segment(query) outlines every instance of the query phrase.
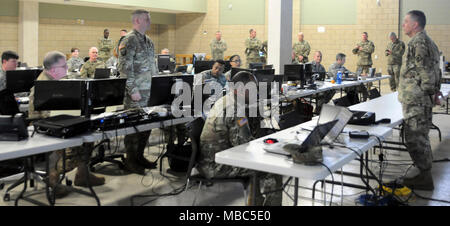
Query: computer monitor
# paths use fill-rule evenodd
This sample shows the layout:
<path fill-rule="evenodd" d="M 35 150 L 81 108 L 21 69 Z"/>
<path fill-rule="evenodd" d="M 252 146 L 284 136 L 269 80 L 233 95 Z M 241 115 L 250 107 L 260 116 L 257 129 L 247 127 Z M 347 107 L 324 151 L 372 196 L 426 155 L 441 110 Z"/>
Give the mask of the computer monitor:
<path fill-rule="evenodd" d="M 0 115 L 0 141 L 17 141 L 28 138 L 28 132 L 25 120 L 25 117 L 20 113 L 14 116 Z"/>
<path fill-rule="evenodd" d="M 96 68 L 94 74 L 94 79 L 106 79 L 110 78 L 111 70 L 112 69 L 106 68 Z"/>
<path fill-rule="evenodd" d="M 242 71 L 247 71 L 245 72 L 253 73 L 253 71 L 249 69 L 239 68 L 232 68 L 231 71 L 231 76 L 230 80 L 231 79 L 238 73 Z"/>
<path fill-rule="evenodd" d="M 376 68 L 369 68 L 369 72 L 368 77 L 372 77 L 371 78 L 375 77 Z"/>
<path fill-rule="evenodd" d="M 91 103 L 90 107 L 95 108 L 111 106 L 122 105 L 124 100 L 126 83 L 127 79 L 123 78 L 115 78 L 111 79 L 103 79 L 88 81 L 90 102 Z"/>
<path fill-rule="evenodd" d="M 158 70 L 159 72 L 168 71 L 173 72 L 175 68 L 175 63 L 170 61 L 170 55 L 158 55 L 157 58 L 158 66 Z"/>
<path fill-rule="evenodd" d="M 199 61 L 195 61 L 194 66 L 195 70 L 195 74 L 197 74 L 207 70 L 211 70 L 215 62 L 216 61 L 201 61 L 197 60 Z"/>
<path fill-rule="evenodd" d="M 278 95 L 281 91 L 281 87 L 283 82 L 283 79 L 284 75 L 265 74 L 255 74 L 255 76 L 258 81 L 258 83 L 260 95 L 261 97 L 261 92 L 264 92 L 261 88 L 260 86 L 262 82 L 265 82 L 267 85 L 267 93 L 266 97 L 269 99 L 271 98 L 272 90 L 272 83 L 275 82 L 277 83 L 278 87 Z"/>
<path fill-rule="evenodd" d="M 30 90 L 34 85 L 36 80 L 43 70 L 41 69 L 29 69 L 25 70 L 18 70 L 6 71 L 6 88 L 13 93 L 26 92 L 30 92 Z"/>
<path fill-rule="evenodd" d="M 275 73 L 275 69 L 256 69 L 258 70 L 253 70 L 253 73 L 255 76 L 260 75 L 274 75 Z"/>
<path fill-rule="evenodd" d="M 304 82 L 305 78 L 304 71 L 304 66 L 301 64 L 286 64 L 288 65 L 284 65 L 284 73 L 288 81 L 300 81 Z"/>
<path fill-rule="evenodd" d="M 263 69 L 264 64 L 262 63 L 250 63 L 249 65 L 249 69 Z"/>
<path fill-rule="evenodd" d="M 152 76 L 152 84 L 150 98 L 148 105 L 153 106 L 165 105 L 166 104 L 171 105 L 175 97 L 175 95 L 171 93 L 172 87 L 177 81 L 181 80 L 189 85 L 192 93 L 194 77 L 193 75 L 176 75 L 172 76 Z"/>
<path fill-rule="evenodd" d="M 194 53 L 193 56 L 193 63 L 194 65 L 196 61 L 205 61 L 206 59 L 206 53 Z"/>
<path fill-rule="evenodd" d="M 51 110 L 79 110 L 83 108 L 84 102 L 83 98 L 86 96 L 86 88 L 84 80 L 44 80 L 42 81 L 36 81 L 35 83 L 34 106 L 36 111 Z"/>
<path fill-rule="evenodd" d="M 327 134 L 323 140 L 323 141 L 327 143 L 331 143 L 338 137 L 352 117 L 353 113 L 345 107 L 336 106 L 325 104 L 322 107 L 319 117 L 318 124 L 322 124 L 333 121 L 337 120 L 337 122 L 333 128 Z"/>
<path fill-rule="evenodd" d="M 307 64 L 302 64 L 304 65 L 304 69 L 305 83 L 309 84 L 313 84 L 314 82 L 314 80 L 312 78 L 312 64 L 310 63 L 305 63 Z"/>
<path fill-rule="evenodd" d="M 231 71 L 232 65 L 231 67 L 230 61 L 223 61 L 225 62 L 224 73 L 229 71 L 230 69 Z"/>

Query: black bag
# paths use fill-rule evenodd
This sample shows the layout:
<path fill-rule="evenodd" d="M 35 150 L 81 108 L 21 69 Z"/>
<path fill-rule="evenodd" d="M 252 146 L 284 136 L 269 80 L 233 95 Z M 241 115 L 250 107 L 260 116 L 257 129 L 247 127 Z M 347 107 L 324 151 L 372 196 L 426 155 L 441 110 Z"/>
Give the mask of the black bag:
<path fill-rule="evenodd" d="M 359 125 L 370 125 L 375 124 L 376 116 L 374 112 L 356 111 L 352 111 L 353 115 L 348 124 Z"/>
<path fill-rule="evenodd" d="M 374 88 L 370 90 L 369 93 L 369 99 L 372 99 L 370 100 L 377 98 L 381 96 L 378 90 L 379 89 Z"/>
<path fill-rule="evenodd" d="M 0 141 L 20 141 L 20 140 L 28 138 L 28 132 L 25 120 L 24 115 L 20 113 L 13 116 L 0 115 Z"/>
<path fill-rule="evenodd" d="M 57 137 L 63 138 L 67 138 L 75 136 L 89 131 L 90 127 L 90 120 L 83 117 L 77 116 L 63 115 L 59 115 L 34 122 L 33 124 L 35 128 L 35 132 Z"/>
<path fill-rule="evenodd" d="M 16 102 L 14 94 L 10 91 L 6 89 L 5 89 L 1 91 L 0 92 L 0 115 L 14 115 L 20 112 L 19 109 L 17 102 Z"/>
<path fill-rule="evenodd" d="M 187 172 L 189 165 L 190 157 L 192 153 L 192 147 L 190 142 L 181 146 L 172 144 L 167 145 L 168 159 L 169 166 L 173 171 L 178 172 Z"/>

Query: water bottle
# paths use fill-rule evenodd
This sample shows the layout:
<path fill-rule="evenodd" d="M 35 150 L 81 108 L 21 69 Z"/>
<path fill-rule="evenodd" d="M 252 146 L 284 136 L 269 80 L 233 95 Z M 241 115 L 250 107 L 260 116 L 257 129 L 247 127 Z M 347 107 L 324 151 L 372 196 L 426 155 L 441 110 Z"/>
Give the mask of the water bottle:
<path fill-rule="evenodd" d="M 342 82 L 342 71 L 338 71 L 336 80 L 336 84 L 341 84 Z"/>

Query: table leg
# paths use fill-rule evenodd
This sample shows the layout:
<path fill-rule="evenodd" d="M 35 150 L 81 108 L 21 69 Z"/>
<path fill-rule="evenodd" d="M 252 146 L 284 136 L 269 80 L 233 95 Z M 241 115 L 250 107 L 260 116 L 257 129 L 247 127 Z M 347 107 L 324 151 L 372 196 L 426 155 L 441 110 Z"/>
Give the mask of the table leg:
<path fill-rule="evenodd" d="M 295 188 L 294 193 L 294 206 L 297 206 L 298 204 L 298 189 L 299 179 L 297 178 L 295 178 L 295 183 L 294 190 Z"/>

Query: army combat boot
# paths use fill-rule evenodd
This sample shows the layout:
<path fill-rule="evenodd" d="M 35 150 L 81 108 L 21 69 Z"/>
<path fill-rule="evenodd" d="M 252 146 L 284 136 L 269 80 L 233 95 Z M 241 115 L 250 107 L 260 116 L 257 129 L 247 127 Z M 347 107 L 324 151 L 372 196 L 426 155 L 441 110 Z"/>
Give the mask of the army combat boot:
<path fill-rule="evenodd" d="M 129 152 L 127 149 L 127 155 L 124 161 L 124 165 L 126 170 L 132 173 L 138 174 L 141 175 L 145 175 L 145 168 L 139 163 L 135 153 Z"/>
<path fill-rule="evenodd" d="M 408 187 L 412 189 L 421 190 L 431 191 L 434 190 L 434 186 L 432 177 L 431 170 L 427 170 L 425 171 L 421 171 L 417 176 L 410 178 L 405 178 L 403 181 L 403 185 Z"/>
<path fill-rule="evenodd" d="M 52 189 L 54 193 L 56 198 L 62 198 L 66 196 L 70 193 L 70 189 L 66 186 L 59 183 L 59 176 L 60 174 L 55 170 L 50 170 L 48 178 L 47 178 L 44 180 Z"/>
<path fill-rule="evenodd" d="M 79 164 L 75 178 L 74 182 L 75 186 L 88 187 L 87 179 L 89 176 L 89 184 L 92 186 L 99 186 L 105 184 L 105 178 L 103 177 L 99 177 L 95 175 L 90 173 L 88 170 L 87 165 L 83 164 Z"/>

